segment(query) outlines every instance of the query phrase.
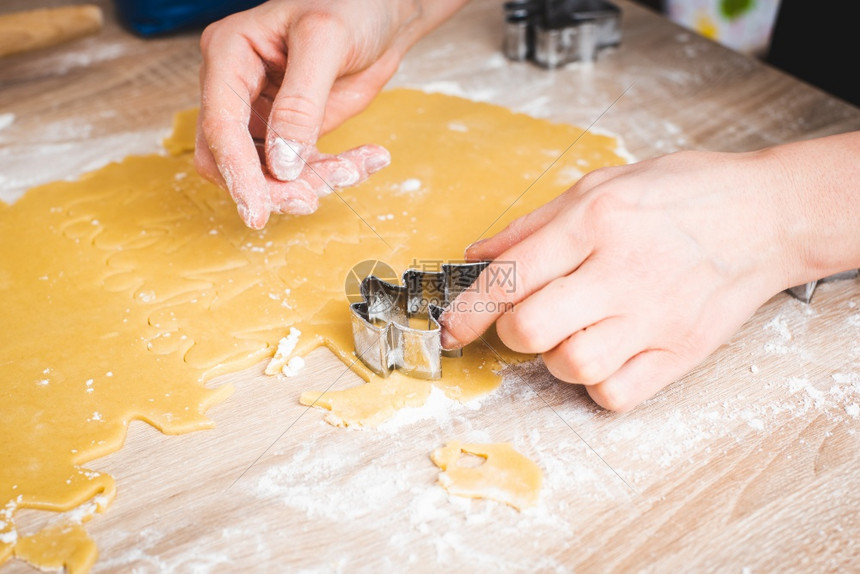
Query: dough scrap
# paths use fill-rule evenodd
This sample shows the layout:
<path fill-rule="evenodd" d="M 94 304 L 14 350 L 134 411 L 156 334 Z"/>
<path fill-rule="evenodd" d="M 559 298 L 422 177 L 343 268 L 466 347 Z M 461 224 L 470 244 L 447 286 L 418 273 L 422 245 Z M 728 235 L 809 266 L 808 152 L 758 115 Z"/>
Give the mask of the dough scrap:
<path fill-rule="evenodd" d="M 317 391 L 306 391 L 300 395 L 300 404 L 324 408 L 330 411 L 325 417 L 326 421 L 336 426 L 351 427 L 375 427 L 389 419 L 399 410 L 406 407 L 418 407 L 424 405 L 430 394 L 432 384 L 424 380 L 410 378 L 395 372 L 385 379 L 376 378 L 369 382 L 343 390 L 323 392 Z"/>
<path fill-rule="evenodd" d="M 473 498 L 488 498 L 505 503 L 519 510 L 534 506 L 538 503 L 542 477 L 542 471 L 538 465 L 517 451 L 508 443 L 481 444 L 453 441 L 431 453 L 431 459 L 442 471 L 439 476 L 438 481 L 450 494 Z M 484 462 L 478 466 L 465 464 L 464 454 L 484 458 Z"/>
<path fill-rule="evenodd" d="M 64 570 L 69 574 L 76 574 L 88 572 L 95 562 L 98 555 L 95 543 L 90 537 L 82 524 L 72 523 L 53 525 L 45 528 L 35 534 L 20 538 L 15 547 L 15 556 L 43 570 Z"/>
<path fill-rule="evenodd" d="M 9 557 L 24 538 L 17 535 L 13 515 L 22 507 L 63 513 L 101 494 L 108 505 L 116 493 L 113 477 L 86 468 L 86 462 L 120 449 L 131 420 L 143 420 L 166 433 L 183 433 L 212 426 L 204 412 L 230 395 L 230 387 L 207 388 L 213 377 L 250 367 L 272 356 L 284 330 L 294 326 L 304 334 L 293 353 L 299 357 L 324 344 L 368 382 L 379 384 L 369 371 L 354 361 L 350 325 L 343 288 L 345 273 L 358 261 L 377 258 L 400 270 L 421 261 L 457 260 L 464 246 L 553 197 L 573 182 L 561 167 L 573 163 L 580 172 L 624 162 L 615 139 L 458 98 L 409 90 L 382 93 L 366 111 L 320 141 L 321 150 L 332 153 L 373 141 L 389 148 L 394 163 L 362 184 L 322 199 L 319 212 L 310 217 L 274 217 L 264 231 L 244 228 L 228 195 L 195 174 L 192 155 L 196 112 L 178 114 L 175 134 L 165 144 L 175 155 L 132 156 L 81 177 L 34 188 L 12 205 L 0 204 L 0 314 L 4 319 L 0 340 L 0 564 Z M 499 384 L 498 368 L 519 357 L 493 342 L 494 350 L 473 343 L 456 367 L 445 365 L 443 388 L 450 397 L 464 400 L 489 392 Z M 96 550 L 71 533 L 47 531 L 38 534 L 59 544 L 73 543 L 94 560 Z M 576 139 L 578 143 L 507 212 L 514 200 Z M 54 563 L 34 550 L 27 559 L 38 565 Z"/>

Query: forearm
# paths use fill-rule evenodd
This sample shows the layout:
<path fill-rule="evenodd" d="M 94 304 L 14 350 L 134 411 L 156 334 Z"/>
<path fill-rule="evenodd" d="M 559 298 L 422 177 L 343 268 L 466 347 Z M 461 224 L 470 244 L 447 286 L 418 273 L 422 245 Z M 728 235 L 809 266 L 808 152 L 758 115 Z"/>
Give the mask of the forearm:
<path fill-rule="evenodd" d="M 792 252 L 787 260 L 789 267 L 786 272 L 788 286 L 799 284 L 846 270 L 860 268 L 860 131 L 778 146 L 762 152 L 766 162 L 775 162 L 783 184 L 778 186 L 783 191 L 777 199 L 785 210 L 784 216 L 783 239 Z"/>

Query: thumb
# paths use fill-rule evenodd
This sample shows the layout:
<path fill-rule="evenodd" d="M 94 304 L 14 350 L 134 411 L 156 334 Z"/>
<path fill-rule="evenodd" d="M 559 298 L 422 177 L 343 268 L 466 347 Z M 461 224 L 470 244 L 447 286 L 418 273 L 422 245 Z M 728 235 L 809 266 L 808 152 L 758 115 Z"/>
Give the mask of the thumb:
<path fill-rule="evenodd" d="M 345 40 L 346 32 L 337 21 L 328 16 L 311 14 L 302 17 L 291 29 L 287 47 L 288 55 L 284 78 L 281 86 L 273 101 L 267 129 L 266 150 L 267 167 L 272 176 L 282 181 L 291 181 L 297 178 L 306 164 L 307 159 L 315 153 L 315 145 L 323 122 L 326 105 L 334 82 L 340 74 L 346 54 Z"/>

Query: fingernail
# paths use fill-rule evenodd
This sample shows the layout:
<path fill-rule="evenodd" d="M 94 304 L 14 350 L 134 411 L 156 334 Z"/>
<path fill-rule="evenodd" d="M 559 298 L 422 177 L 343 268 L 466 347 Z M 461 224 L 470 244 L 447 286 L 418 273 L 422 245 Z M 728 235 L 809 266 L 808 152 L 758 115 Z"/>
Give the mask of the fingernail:
<path fill-rule="evenodd" d="M 369 173 L 374 173 L 390 165 L 391 161 L 391 157 L 389 152 L 382 147 L 379 152 L 367 158 L 365 165 L 366 168 Z"/>
<path fill-rule="evenodd" d="M 307 146 L 298 142 L 278 137 L 275 137 L 270 141 L 268 159 L 268 169 L 274 177 L 282 181 L 293 181 L 299 176 L 305 164 L 302 155 L 307 151 Z"/>
<path fill-rule="evenodd" d="M 351 162 L 347 160 L 342 160 L 337 162 L 335 169 L 330 174 L 330 184 L 337 187 L 345 187 L 350 186 L 358 182 L 360 175 L 356 166 Z"/>
<path fill-rule="evenodd" d="M 443 349 L 448 350 L 460 349 L 463 345 L 446 329 L 444 327 L 441 331 L 441 344 Z"/>
<path fill-rule="evenodd" d="M 237 210 L 239 214 L 241 219 L 247 224 L 249 224 L 249 210 L 246 204 L 241 201 L 237 201 Z"/>
<path fill-rule="evenodd" d="M 309 215 L 315 211 L 315 207 L 302 198 L 294 198 L 284 202 L 283 207 L 285 213 L 296 215 Z"/>
<path fill-rule="evenodd" d="M 240 216 L 240 217 L 247 227 L 258 230 L 264 228 L 268 220 L 269 212 L 254 212 L 243 202 L 237 202 L 237 210 Z"/>
<path fill-rule="evenodd" d="M 464 254 L 467 258 L 469 252 L 479 247 L 487 241 L 486 237 L 485 239 L 481 239 L 474 242 L 465 248 Z"/>

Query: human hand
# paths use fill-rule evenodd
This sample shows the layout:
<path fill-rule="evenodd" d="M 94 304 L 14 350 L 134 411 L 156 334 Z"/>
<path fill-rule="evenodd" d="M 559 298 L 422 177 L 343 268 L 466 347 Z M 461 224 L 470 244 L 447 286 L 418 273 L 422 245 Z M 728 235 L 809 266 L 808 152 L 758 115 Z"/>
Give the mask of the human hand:
<path fill-rule="evenodd" d="M 472 245 L 465 251 L 468 260 L 496 260 L 492 265 L 515 265 L 516 287 L 491 284 L 459 295 L 442 317 L 444 347 L 459 347 L 476 339 L 495 321 L 500 340 L 516 352 L 541 353 L 548 369 L 560 380 L 583 384 L 596 403 L 611 410 L 628 410 L 687 372 L 728 339 L 763 302 L 781 290 L 809 279 L 794 255 L 804 250 L 798 238 L 809 230 L 798 206 L 800 199 L 783 164 L 766 152 L 735 154 L 704 152 L 682 152 L 630 165 L 603 169 L 587 174 L 574 187 L 544 206 L 514 222 L 495 236 Z"/>
<path fill-rule="evenodd" d="M 336 156 L 324 156 L 315 149 L 317 138 L 366 106 L 395 71 L 405 50 L 429 28 L 416 0 L 367 0 L 304 2 L 296 0 L 274 0 L 211 24 L 202 34 L 201 102 L 195 158 L 196 169 L 205 177 L 231 192 L 242 218 L 249 227 L 262 229 L 271 213 L 310 214 L 318 208 L 318 197 L 341 187 L 356 184 L 391 162 L 388 152 L 379 146 L 363 146 Z M 253 139 L 262 143 L 259 153 Z"/>

